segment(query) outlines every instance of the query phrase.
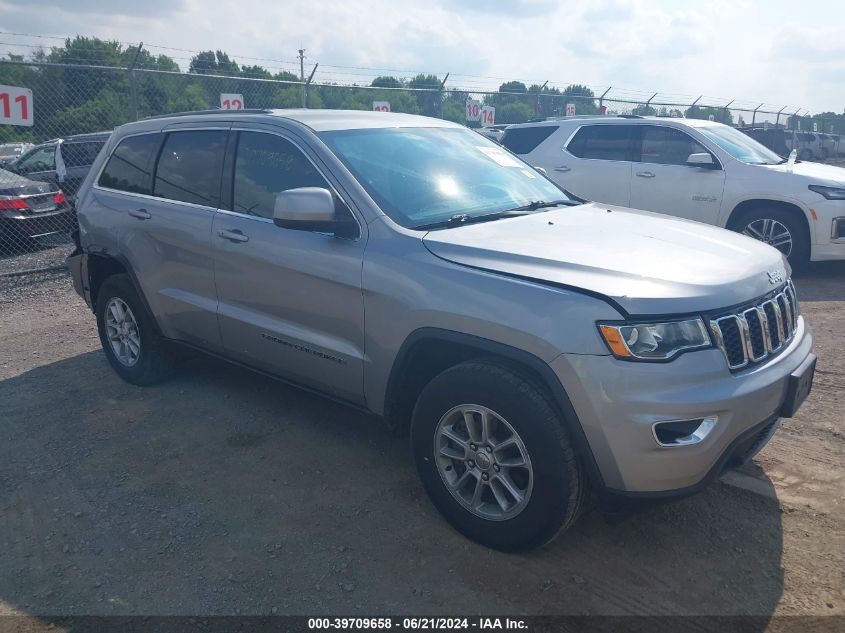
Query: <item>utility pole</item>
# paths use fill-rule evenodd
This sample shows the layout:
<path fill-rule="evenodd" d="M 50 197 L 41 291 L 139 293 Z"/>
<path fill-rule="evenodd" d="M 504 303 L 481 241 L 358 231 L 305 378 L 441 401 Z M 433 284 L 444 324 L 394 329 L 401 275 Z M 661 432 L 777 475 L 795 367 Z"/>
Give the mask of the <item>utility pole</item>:
<path fill-rule="evenodd" d="M 300 75 L 302 83 L 302 107 L 305 108 L 306 106 L 306 92 L 304 70 L 305 48 L 298 49 L 298 56 L 300 61 L 300 65 L 301 73 Z"/>

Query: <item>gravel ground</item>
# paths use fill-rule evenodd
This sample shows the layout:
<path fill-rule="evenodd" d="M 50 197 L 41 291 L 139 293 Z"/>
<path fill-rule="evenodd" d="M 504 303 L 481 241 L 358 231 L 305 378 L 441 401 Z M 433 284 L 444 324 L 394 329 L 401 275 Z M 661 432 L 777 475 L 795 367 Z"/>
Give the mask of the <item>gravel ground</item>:
<path fill-rule="evenodd" d="M 503 554 L 474 545 L 449 528 L 428 502 L 414 472 L 406 440 L 388 437 L 378 421 L 254 374 L 201 356 L 188 362 L 176 377 L 157 387 L 139 388 L 123 383 L 108 366 L 100 350 L 93 318 L 64 273 L 0 280 L 0 614 L 362 614 L 394 613 L 577 614 L 770 614 L 845 615 L 845 441 L 842 406 L 845 383 L 845 264 L 816 265 L 796 280 L 804 311 L 815 331 L 819 361 L 815 389 L 798 416 L 787 422 L 755 461 L 691 498 L 645 512 L 613 527 L 593 512 L 549 547 L 524 555 Z"/>

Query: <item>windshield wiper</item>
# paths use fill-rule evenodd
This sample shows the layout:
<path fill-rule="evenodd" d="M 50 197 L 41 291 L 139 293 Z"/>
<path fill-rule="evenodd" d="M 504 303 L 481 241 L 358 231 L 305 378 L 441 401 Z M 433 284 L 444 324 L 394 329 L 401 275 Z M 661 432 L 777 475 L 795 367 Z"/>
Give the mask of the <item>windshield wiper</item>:
<path fill-rule="evenodd" d="M 513 217 L 527 215 L 539 209 L 563 205 L 574 206 L 581 203 L 572 200 L 559 200 L 555 201 L 533 201 L 528 204 L 501 211 L 475 216 L 471 216 L 467 214 L 457 214 L 452 216 L 445 220 L 413 226 L 412 228 L 418 230 L 429 230 L 482 222 L 492 221 L 508 217 Z"/>
<path fill-rule="evenodd" d="M 561 199 L 563 200 L 547 201 L 549 202 L 540 200 L 531 202 L 525 205 L 507 210 L 509 212 L 534 211 L 543 208 L 547 208 L 564 205 L 571 206 L 575 206 L 581 203 L 568 199 Z"/>

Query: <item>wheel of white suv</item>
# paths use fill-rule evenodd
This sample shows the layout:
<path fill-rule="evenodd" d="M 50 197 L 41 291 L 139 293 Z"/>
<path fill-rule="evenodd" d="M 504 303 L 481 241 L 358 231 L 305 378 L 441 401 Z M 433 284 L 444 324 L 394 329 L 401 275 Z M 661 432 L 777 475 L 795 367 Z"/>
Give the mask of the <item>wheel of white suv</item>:
<path fill-rule="evenodd" d="M 147 385 L 157 382 L 168 375 L 172 366 L 171 355 L 128 276 L 122 274 L 109 277 L 98 291 L 96 313 L 99 336 L 108 361 L 121 378 L 135 385 Z"/>
<path fill-rule="evenodd" d="M 792 212 L 779 208 L 768 208 L 761 206 L 743 212 L 731 221 L 729 228 L 770 245 L 782 252 L 794 268 L 798 268 L 808 260 L 810 255 L 810 242 L 808 232 L 801 218 L 796 216 L 798 212 Z"/>
<path fill-rule="evenodd" d="M 479 543 L 501 550 L 521 550 L 543 545 L 570 526 L 580 514 L 586 492 L 586 480 L 563 422 L 546 393 L 527 378 L 497 363 L 480 360 L 463 363 L 446 370 L 431 381 L 420 395 L 412 417 L 411 438 L 416 464 L 425 489 L 441 514 L 460 532 Z"/>

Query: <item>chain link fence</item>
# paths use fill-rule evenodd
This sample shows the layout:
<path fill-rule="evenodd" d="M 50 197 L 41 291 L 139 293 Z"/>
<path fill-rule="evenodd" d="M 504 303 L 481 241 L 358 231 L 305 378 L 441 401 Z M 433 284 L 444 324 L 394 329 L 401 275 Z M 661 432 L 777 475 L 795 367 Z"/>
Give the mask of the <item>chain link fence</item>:
<path fill-rule="evenodd" d="M 0 162 L 6 162 L 0 174 L 0 278 L 61 266 L 73 247 L 71 235 L 76 226 L 74 205 L 76 192 L 113 127 L 148 116 L 216 108 L 310 108 L 386 110 L 438 117 L 476 127 L 509 124 L 550 117 L 608 114 L 680 116 L 712 119 L 726 123 L 782 126 L 799 113 L 772 106 L 732 103 L 719 105 L 702 98 L 686 104 L 668 95 L 629 94 L 609 89 L 597 96 L 583 86 L 571 86 L 565 90 L 510 82 L 496 91 L 464 90 L 448 86 L 436 76 L 407 83 L 390 77 L 366 87 L 251 76 L 247 73 L 235 76 L 145 68 L 48 63 L 9 57 L 0 62 L 0 116 L 4 123 L 14 118 L 19 124 L 0 125 Z"/>

